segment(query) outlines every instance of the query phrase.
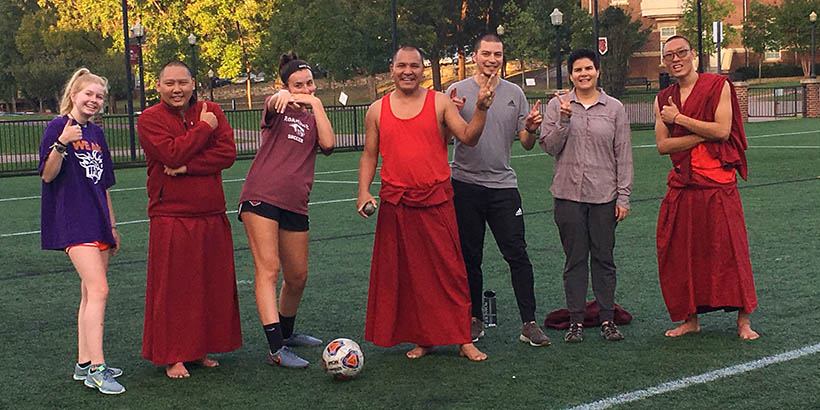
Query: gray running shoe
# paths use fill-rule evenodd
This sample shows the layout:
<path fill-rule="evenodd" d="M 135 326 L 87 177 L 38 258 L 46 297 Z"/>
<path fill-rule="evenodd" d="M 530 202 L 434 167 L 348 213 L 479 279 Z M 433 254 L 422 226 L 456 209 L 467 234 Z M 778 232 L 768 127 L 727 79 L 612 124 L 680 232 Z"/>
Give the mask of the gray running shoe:
<path fill-rule="evenodd" d="M 528 343 L 532 346 L 546 346 L 550 344 L 550 340 L 545 334 L 535 321 L 531 321 L 523 324 L 521 333 L 519 340 L 522 342 Z"/>
<path fill-rule="evenodd" d="M 86 387 L 98 389 L 102 394 L 120 394 L 125 392 L 125 388 L 114 379 L 113 373 L 112 369 L 108 368 L 105 364 L 101 364 L 95 371 L 89 371 L 83 385 L 87 386 Z"/>
<path fill-rule="evenodd" d="M 583 325 L 580 323 L 572 323 L 564 338 L 565 342 L 574 343 L 579 343 L 583 341 Z"/>
<path fill-rule="evenodd" d="M 476 342 L 485 335 L 483 322 L 477 318 L 473 317 L 471 320 L 471 338 L 472 342 Z"/>
<path fill-rule="evenodd" d="M 75 368 L 73 376 L 73 379 L 79 381 L 83 381 L 86 379 L 90 365 L 84 367 L 80 367 L 79 364 L 75 364 Z M 121 369 L 111 367 L 109 368 L 112 372 L 114 378 L 120 377 L 123 373 Z"/>
<path fill-rule="evenodd" d="M 290 347 L 295 347 L 306 346 L 308 347 L 319 346 L 323 344 L 322 340 L 306 334 L 294 333 L 288 338 L 283 340 L 283 345 Z"/>
<path fill-rule="evenodd" d="M 283 346 L 274 353 L 270 353 L 269 356 L 272 365 L 289 368 L 306 368 L 309 364 L 309 362 L 303 359 L 294 353 L 286 346 Z"/>
<path fill-rule="evenodd" d="M 601 326 L 601 335 L 608 341 L 619 341 L 624 339 L 624 335 L 620 332 L 614 322 L 610 321 L 605 321 Z"/>

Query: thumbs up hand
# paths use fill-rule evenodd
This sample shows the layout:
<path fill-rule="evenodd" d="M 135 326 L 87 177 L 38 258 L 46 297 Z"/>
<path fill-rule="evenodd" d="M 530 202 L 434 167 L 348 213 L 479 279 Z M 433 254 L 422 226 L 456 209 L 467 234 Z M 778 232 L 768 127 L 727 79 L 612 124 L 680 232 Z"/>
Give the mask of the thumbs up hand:
<path fill-rule="evenodd" d="M 662 120 L 666 123 L 670 124 L 674 124 L 676 118 L 680 113 L 678 108 L 673 101 L 671 96 L 669 96 L 667 102 L 661 109 L 660 113 Z"/>
<path fill-rule="evenodd" d="M 71 143 L 82 139 L 82 130 L 80 125 L 76 124 L 74 120 L 69 116 L 67 121 L 61 134 L 58 138 L 58 141 L 64 145 L 67 145 Z"/>
<path fill-rule="evenodd" d="M 218 122 L 216 116 L 212 113 L 207 111 L 207 104 L 203 102 L 202 110 L 200 116 L 200 121 L 206 122 L 210 127 L 213 131 L 217 128 Z"/>

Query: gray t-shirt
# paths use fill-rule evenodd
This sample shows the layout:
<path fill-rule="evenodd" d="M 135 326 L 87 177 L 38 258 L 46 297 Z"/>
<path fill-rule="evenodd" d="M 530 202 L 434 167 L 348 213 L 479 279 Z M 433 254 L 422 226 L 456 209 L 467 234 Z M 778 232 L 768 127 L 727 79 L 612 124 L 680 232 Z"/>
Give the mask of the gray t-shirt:
<path fill-rule="evenodd" d="M 518 86 L 501 78 L 496 89 L 494 101 L 488 112 L 486 123 L 477 145 L 473 147 L 466 146 L 456 139 L 454 145 L 453 162 L 451 166 L 453 179 L 490 188 L 518 188 L 515 172 L 510 166 L 511 147 L 517 137 L 518 132 L 525 128 L 524 121 L 530 110 L 525 94 Z M 448 96 L 454 87 L 459 98 L 466 97 L 466 102 L 460 114 L 468 122 L 472 120 L 480 85 L 471 77 L 451 85 L 447 91 Z"/>

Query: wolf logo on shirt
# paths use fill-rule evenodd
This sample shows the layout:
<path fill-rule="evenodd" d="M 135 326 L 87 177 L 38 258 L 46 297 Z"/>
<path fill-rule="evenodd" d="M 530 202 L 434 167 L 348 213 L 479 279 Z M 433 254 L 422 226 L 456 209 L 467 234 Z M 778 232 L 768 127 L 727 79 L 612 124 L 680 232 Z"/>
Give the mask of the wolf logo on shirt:
<path fill-rule="evenodd" d="M 98 184 L 103 172 L 103 164 L 101 151 L 96 151 L 83 152 L 75 151 L 75 155 L 79 160 L 79 164 L 85 169 L 87 178 L 92 179 L 94 184 Z"/>

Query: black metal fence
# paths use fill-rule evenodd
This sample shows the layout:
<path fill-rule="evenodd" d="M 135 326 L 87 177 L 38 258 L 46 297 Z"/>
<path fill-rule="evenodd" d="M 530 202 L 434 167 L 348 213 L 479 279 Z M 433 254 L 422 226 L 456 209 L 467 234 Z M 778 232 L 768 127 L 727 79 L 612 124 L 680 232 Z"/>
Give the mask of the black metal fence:
<path fill-rule="evenodd" d="M 39 161 L 38 150 L 42 135 L 50 119 L 46 118 L 34 120 L 4 116 L 0 121 L 0 176 L 31 174 L 35 172 Z M 127 115 L 104 115 L 103 120 L 103 127 L 113 160 L 117 167 L 140 166 L 144 164 L 145 158 L 139 144 L 138 135 L 131 135 Z M 327 106 L 326 111 L 336 134 L 336 150 L 357 150 L 363 148 L 365 137 L 365 116 L 368 105 L 349 105 L 347 106 Z M 253 158 L 261 141 L 260 123 L 262 110 L 256 110 L 233 110 L 225 111 L 226 116 L 234 131 L 239 158 Z M 632 128 L 642 128 L 651 127 L 654 122 L 654 113 L 652 103 L 656 93 L 631 93 L 622 99 Z M 543 114 L 550 96 L 542 98 L 540 109 Z M 529 98 L 529 104 L 534 104 L 537 98 Z"/>
<path fill-rule="evenodd" d="M 757 87 L 748 89 L 748 116 L 751 118 L 771 118 L 796 117 L 798 114 L 805 115 L 805 86 L 799 86 L 771 87 Z"/>

